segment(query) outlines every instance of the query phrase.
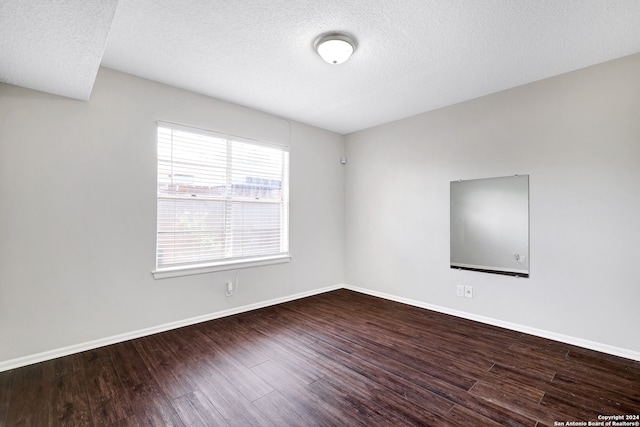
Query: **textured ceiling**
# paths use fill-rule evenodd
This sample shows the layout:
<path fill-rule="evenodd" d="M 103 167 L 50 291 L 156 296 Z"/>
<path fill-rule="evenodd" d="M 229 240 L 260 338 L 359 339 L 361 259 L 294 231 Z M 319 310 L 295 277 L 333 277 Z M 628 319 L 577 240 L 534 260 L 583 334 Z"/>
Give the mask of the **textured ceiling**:
<path fill-rule="evenodd" d="M 0 0 L 0 82 L 2 82 L 88 101 L 104 50 L 117 5 L 117 0 L 58 0 L 54 1 L 40 0 Z"/>
<path fill-rule="evenodd" d="M 631 54 L 640 52 L 640 0 L 455 0 L 335 0 L 313 1 L 273 0 L 119 0 L 101 65 L 342 133 L 347 133 Z M 0 2 L 0 80 L 81 99 L 88 95 L 87 84 L 95 79 L 95 61 L 102 53 L 104 34 L 109 29 L 108 14 L 115 1 L 97 0 L 58 1 L 27 0 Z M 350 60 L 338 66 L 324 63 L 312 49 L 313 40 L 321 33 L 337 30 L 349 32 L 358 40 L 358 49 Z M 20 76 L 42 83 L 38 86 L 21 82 Z M 59 71 L 50 76 L 51 65 Z"/>

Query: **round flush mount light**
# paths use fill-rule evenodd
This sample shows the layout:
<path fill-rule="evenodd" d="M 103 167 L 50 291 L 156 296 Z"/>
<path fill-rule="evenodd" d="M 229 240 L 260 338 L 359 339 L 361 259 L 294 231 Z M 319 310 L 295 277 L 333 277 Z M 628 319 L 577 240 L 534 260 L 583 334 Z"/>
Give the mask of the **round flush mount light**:
<path fill-rule="evenodd" d="M 352 55 L 356 48 L 356 43 L 353 38 L 343 33 L 334 33 L 336 32 L 322 35 L 317 38 L 314 43 L 314 47 L 318 54 L 327 62 L 331 64 L 340 64 L 346 61 Z"/>

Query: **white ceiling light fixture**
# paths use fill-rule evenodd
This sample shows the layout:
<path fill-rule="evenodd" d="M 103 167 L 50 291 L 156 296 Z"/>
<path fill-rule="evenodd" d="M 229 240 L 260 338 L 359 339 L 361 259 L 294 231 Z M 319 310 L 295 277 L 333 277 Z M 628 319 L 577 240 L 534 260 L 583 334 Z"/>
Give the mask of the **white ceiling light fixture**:
<path fill-rule="evenodd" d="M 314 43 L 314 47 L 318 54 L 328 63 L 336 65 L 345 62 L 354 52 L 357 45 L 355 40 L 351 37 L 343 33 L 332 32 L 322 35 L 317 38 Z"/>

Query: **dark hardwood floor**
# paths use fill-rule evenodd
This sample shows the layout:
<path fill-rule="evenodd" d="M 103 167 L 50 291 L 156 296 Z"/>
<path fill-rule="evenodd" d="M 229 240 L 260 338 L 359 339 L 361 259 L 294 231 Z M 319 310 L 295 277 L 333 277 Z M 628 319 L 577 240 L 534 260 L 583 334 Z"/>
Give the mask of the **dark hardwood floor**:
<path fill-rule="evenodd" d="M 184 426 L 481 426 L 553 426 L 566 421 L 597 422 L 599 415 L 640 415 L 640 362 L 621 358 L 348 291 L 339 290 L 287 303 L 183 328 L 0 373 L 0 425 L 9 426 Z"/>

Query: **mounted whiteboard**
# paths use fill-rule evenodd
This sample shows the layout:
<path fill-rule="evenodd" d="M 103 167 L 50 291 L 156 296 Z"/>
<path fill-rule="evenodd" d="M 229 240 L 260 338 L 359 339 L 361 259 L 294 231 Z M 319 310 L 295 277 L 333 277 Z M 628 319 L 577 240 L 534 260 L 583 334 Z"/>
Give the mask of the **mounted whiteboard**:
<path fill-rule="evenodd" d="M 524 277 L 529 277 L 529 175 L 517 175 L 505 177 L 455 181 L 450 182 L 450 260 L 451 268 L 465 269 Z"/>

